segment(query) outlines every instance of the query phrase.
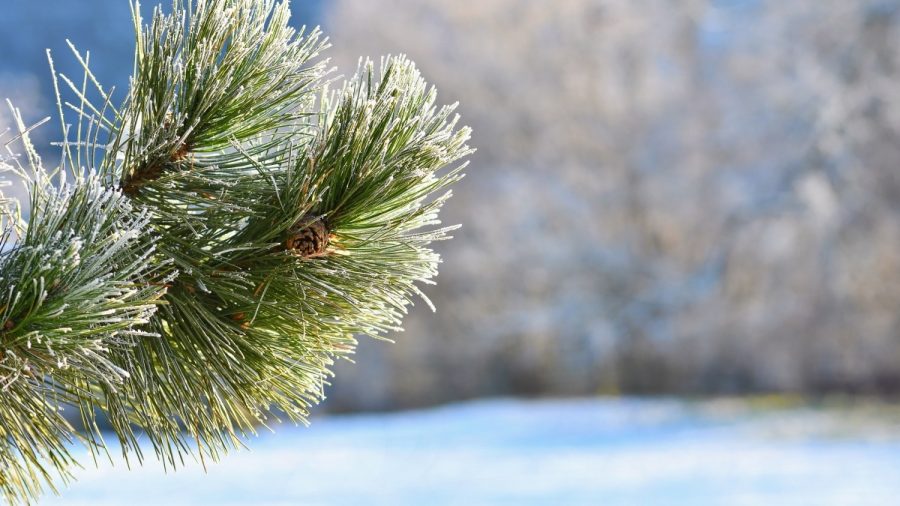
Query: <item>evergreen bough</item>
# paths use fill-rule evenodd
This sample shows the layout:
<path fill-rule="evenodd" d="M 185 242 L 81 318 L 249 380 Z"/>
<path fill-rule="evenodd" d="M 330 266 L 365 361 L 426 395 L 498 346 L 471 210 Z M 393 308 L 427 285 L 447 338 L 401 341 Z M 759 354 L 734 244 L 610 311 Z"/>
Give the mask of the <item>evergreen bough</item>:
<path fill-rule="evenodd" d="M 381 336 L 400 329 L 402 316 L 415 295 L 429 303 L 416 285 L 433 279 L 440 258 L 428 247 L 455 227 L 439 227 L 437 216 L 464 164 L 454 164 L 468 153 L 469 129 L 458 126 L 453 106 L 437 106 L 435 92 L 406 57 L 387 57 L 377 66 L 366 60 L 338 91 L 328 91 L 327 42 L 317 30 L 307 33 L 289 27 L 289 3 L 270 0 L 176 0 L 168 14 L 158 7 L 145 25 L 138 2 L 131 4 L 137 35 L 133 75 L 126 98 L 118 104 L 90 71 L 90 55 L 71 50 L 85 71 L 79 83 L 52 69 L 63 136 L 61 165 L 47 171 L 30 140 L 19 110 L 12 108 L 18 131 L 0 138 L 0 168 L 24 180 L 31 200 L 26 218 L 14 200 L 2 199 L 0 277 L 0 488 L 8 501 L 29 503 L 54 482 L 71 480 L 73 442 L 83 442 L 96 457 L 108 453 L 97 418 L 108 420 L 126 459 L 143 460 L 137 436 L 146 437 L 165 466 L 178 467 L 186 456 L 212 460 L 243 444 L 245 437 L 280 417 L 305 423 L 309 407 L 320 400 L 335 359 L 353 353 L 358 335 Z M 82 426 L 78 431 L 60 413 L 65 405 L 80 411 Z"/>

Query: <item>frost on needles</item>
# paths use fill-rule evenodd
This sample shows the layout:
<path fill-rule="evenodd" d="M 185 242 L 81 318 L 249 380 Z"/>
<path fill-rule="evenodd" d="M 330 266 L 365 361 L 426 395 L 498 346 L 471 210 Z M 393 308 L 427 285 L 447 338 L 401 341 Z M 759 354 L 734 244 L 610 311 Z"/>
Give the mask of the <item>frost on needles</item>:
<path fill-rule="evenodd" d="M 187 456 L 216 460 L 277 416 L 304 423 L 310 405 L 320 400 L 335 359 L 353 353 L 358 335 L 381 336 L 400 328 L 408 303 L 422 295 L 417 284 L 432 282 L 439 260 L 429 243 L 447 238 L 453 227 L 441 227 L 437 213 L 450 194 L 448 187 L 460 178 L 470 130 L 458 126 L 453 106 L 440 106 L 412 62 L 401 56 L 363 63 L 338 91 L 328 91 L 327 42 L 318 31 L 298 32 L 288 25 L 289 5 L 268 0 L 176 0 L 170 15 L 157 8 L 147 24 L 136 1 L 131 7 L 137 33 L 134 73 L 124 100 L 101 85 L 90 71 L 90 54 L 71 49 L 85 73 L 77 79 L 53 71 L 63 140 L 61 165 L 46 170 L 16 109 L 19 129 L 0 139 L 2 169 L 25 182 L 30 201 L 26 218 L 14 200 L 2 199 L 0 282 L 0 489 L 8 501 L 31 502 L 47 487 L 70 479 L 72 442 L 79 441 L 98 457 L 107 453 L 96 419 L 100 415 L 111 425 L 127 459 L 143 460 L 137 436 L 145 436 L 166 466 L 176 467 Z M 59 412 L 64 405 L 81 413 L 83 429 L 75 430 Z"/>

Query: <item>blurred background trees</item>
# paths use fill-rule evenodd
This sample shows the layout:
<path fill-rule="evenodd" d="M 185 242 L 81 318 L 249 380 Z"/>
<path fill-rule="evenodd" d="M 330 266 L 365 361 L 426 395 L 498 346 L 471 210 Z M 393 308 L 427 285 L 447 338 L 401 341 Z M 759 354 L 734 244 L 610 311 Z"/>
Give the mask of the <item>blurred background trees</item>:
<path fill-rule="evenodd" d="M 768 391 L 896 393 L 900 388 L 900 76 L 900 0 L 561 0 L 538 2 L 526 0 L 295 0 L 301 18 L 322 24 L 333 42 L 339 74 L 351 74 L 358 56 L 408 51 L 446 101 L 459 100 L 465 121 L 474 127 L 477 152 L 468 176 L 446 208 L 445 223 L 464 223 L 455 240 L 441 245 L 445 261 L 437 286 L 425 290 L 440 309 L 435 315 L 420 303 L 394 345 L 364 340 L 355 364 L 341 364 L 328 404 L 333 409 L 388 409 L 486 395 L 580 395 L 602 393 L 734 393 Z M 92 10 L 92 30 L 79 25 L 75 2 L 46 0 L 56 14 L 36 12 L 26 0 L 14 0 L 0 23 L 0 97 L 12 96 L 26 111 L 49 110 L 49 91 L 36 88 L 44 80 L 43 46 L 76 33 L 79 47 L 90 48 L 102 78 L 120 86 L 130 71 L 130 26 L 103 25 L 103 9 Z M 16 36 L 16 28 L 33 25 L 60 34 L 49 39 Z M 124 19 L 111 8 L 109 19 Z"/>

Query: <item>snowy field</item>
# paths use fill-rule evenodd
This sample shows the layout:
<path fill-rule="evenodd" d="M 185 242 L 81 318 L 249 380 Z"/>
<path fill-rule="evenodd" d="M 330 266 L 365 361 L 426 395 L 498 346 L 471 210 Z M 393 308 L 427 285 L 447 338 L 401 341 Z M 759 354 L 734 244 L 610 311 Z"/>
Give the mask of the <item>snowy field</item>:
<path fill-rule="evenodd" d="M 556 401 L 483 401 L 421 411 L 381 415 L 336 416 L 316 419 L 310 429 L 283 427 L 249 442 L 251 450 L 233 454 L 203 473 L 198 464 L 166 476 L 155 462 L 135 471 L 107 465 L 78 472 L 79 481 L 63 492 L 63 498 L 47 498 L 40 504 L 57 505 L 347 505 L 368 504 L 413 505 L 546 504 L 551 505 L 770 504 L 897 504 L 900 497 L 900 421 L 893 410 L 750 409 L 745 403 L 726 401 L 693 403 L 671 400 L 608 400 Z"/>

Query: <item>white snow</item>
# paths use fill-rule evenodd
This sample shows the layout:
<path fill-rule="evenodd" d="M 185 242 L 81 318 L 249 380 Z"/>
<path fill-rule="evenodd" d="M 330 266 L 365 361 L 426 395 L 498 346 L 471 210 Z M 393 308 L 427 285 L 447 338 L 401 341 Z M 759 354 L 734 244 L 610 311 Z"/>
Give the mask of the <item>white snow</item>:
<path fill-rule="evenodd" d="M 58 497 L 48 497 L 40 504 L 57 505 L 326 505 L 386 504 L 394 505 L 547 504 L 553 505 L 682 504 L 890 504 L 900 496 L 900 424 L 825 410 L 799 409 L 759 412 L 734 402 L 690 403 L 674 400 L 588 400 L 544 401 L 492 400 L 397 414 L 340 416 L 316 418 L 310 428 L 281 427 L 248 442 L 250 450 L 233 454 L 204 471 L 196 463 L 167 476 L 155 461 L 129 472 L 124 465 L 92 467 L 77 473 L 79 480 Z"/>

